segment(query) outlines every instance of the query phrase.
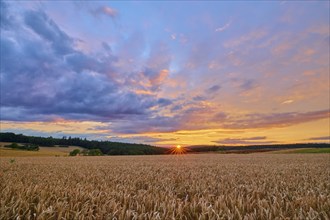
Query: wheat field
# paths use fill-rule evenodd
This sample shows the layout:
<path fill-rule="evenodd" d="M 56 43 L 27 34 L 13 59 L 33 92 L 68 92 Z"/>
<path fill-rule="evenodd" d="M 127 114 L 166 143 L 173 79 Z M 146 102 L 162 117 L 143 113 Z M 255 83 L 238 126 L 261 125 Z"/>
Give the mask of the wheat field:
<path fill-rule="evenodd" d="M 330 156 L 325 154 L 312 155 L 300 154 L 257 154 L 241 155 L 201 154 L 193 155 L 144 156 L 62 157 L 51 157 L 1 158 L 0 188 L 1 192 L 1 198 L 0 219 L 183 219 L 330 219 Z"/>
<path fill-rule="evenodd" d="M 70 151 L 71 151 L 75 149 L 83 150 L 83 148 L 76 146 L 61 147 L 57 146 L 52 147 L 38 146 L 40 147 L 39 151 L 30 151 L 7 148 L 3 147 L 12 143 L 10 142 L 0 142 L 0 158 L 3 157 L 42 157 L 47 156 L 51 157 L 52 156 L 68 156 Z"/>

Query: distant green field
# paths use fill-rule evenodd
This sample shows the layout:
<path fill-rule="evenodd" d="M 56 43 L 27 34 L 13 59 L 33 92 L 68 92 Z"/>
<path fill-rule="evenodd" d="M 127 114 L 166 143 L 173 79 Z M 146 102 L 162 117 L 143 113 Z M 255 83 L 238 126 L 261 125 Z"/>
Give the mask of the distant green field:
<path fill-rule="evenodd" d="M 330 153 L 330 148 L 304 148 L 302 149 L 297 149 L 283 150 L 277 151 L 274 153 Z"/>

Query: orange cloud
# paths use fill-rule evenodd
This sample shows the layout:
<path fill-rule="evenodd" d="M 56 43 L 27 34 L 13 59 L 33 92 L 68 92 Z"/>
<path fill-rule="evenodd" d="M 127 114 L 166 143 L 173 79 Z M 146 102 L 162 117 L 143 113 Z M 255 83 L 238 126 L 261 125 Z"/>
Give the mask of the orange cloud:
<path fill-rule="evenodd" d="M 257 30 L 256 30 L 241 36 L 242 37 L 225 42 L 224 47 L 228 48 L 233 47 L 237 47 L 243 44 L 244 43 L 251 41 L 257 40 L 267 35 L 267 32 L 265 30 L 261 29 Z"/>
<path fill-rule="evenodd" d="M 281 103 L 282 104 L 290 104 L 294 102 L 294 100 L 288 99 L 290 100 L 286 100 Z"/>
<path fill-rule="evenodd" d="M 150 78 L 150 80 L 151 84 L 155 85 L 159 85 L 167 78 L 169 74 L 169 70 L 165 69 L 161 70 L 158 74 L 156 74 Z"/>

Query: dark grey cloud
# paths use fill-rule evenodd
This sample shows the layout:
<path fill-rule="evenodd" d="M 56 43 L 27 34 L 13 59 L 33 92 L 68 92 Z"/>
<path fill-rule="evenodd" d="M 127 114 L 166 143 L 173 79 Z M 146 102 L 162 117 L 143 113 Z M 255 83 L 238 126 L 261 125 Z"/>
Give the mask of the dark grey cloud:
<path fill-rule="evenodd" d="M 159 98 L 161 99 L 157 99 L 159 100 L 157 101 L 160 107 L 161 106 L 162 107 L 170 105 L 173 103 L 172 100 L 163 98 Z"/>
<path fill-rule="evenodd" d="M 207 95 L 208 94 L 211 94 L 216 92 L 221 89 L 221 86 L 219 85 L 215 85 L 210 87 L 206 90 Z"/>
<path fill-rule="evenodd" d="M 330 136 L 322 136 L 320 137 L 313 137 L 308 139 L 308 140 L 319 141 L 317 140 L 324 141 L 322 140 L 326 141 L 330 141 Z"/>
<path fill-rule="evenodd" d="M 207 98 L 202 96 L 198 96 L 200 95 L 193 97 L 193 100 L 196 101 L 203 101 L 207 100 Z"/>
<path fill-rule="evenodd" d="M 218 113 L 212 118 L 216 121 L 222 121 L 226 120 L 226 119 L 228 116 L 229 115 L 223 112 L 220 112 Z"/>
<path fill-rule="evenodd" d="M 155 95 L 138 94 L 133 91 L 141 88 L 140 81 L 146 80 L 150 77 L 159 86 L 158 79 L 161 72 L 160 67 L 154 65 L 154 69 L 158 69 L 156 76 L 145 76 L 121 67 L 116 63 L 123 59 L 112 53 L 111 46 L 103 41 L 102 45 L 104 53 L 90 54 L 76 48 L 76 44 L 78 40 L 64 32 L 46 13 L 41 11 L 30 10 L 24 12 L 21 19 L 22 23 L 6 23 L 6 26 L 1 26 L 1 92 L 1 120 L 24 121 L 49 121 L 59 117 L 66 119 L 108 121 L 133 119 L 139 121 L 146 120 L 147 115 L 154 119 L 154 108 L 165 107 L 172 104 L 172 100 L 159 97 Z M 132 49 L 128 48 L 125 52 L 133 56 L 139 56 L 143 51 L 139 44 L 132 34 L 133 43 Z M 4 20 L 11 16 L 9 8 L 4 4 L 0 4 L 4 11 Z M 150 126 L 158 124 L 151 120 L 151 125 L 146 121 L 142 123 Z M 126 128 L 132 126 L 132 121 L 127 121 Z M 133 74 L 135 82 L 128 80 Z"/>
<path fill-rule="evenodd" d="M 55 22 L 51 19 L 42 11 L 27 11 L 24 16 L 24 21 L 27 27 L 31 28 L 34 32 L 52 44 L 52 49 L 53 47 L 54 51 L 60 55 L 63 55 L 74 52 L 73 47 L 72 49 L 73 39 L 70 37 L 57 26 Z"/>
<path fill-rule="evenodd" d="M 248 80 L 243 80 L 243 81 L 239 86 L 239 88 L 243 91 L 248 91 L 255 88 L 256 86 L 257 88 L 257 84 L 255 80 L 251 79 L 246 79 Z"/>
<path fill-rule="evenodd" d="M 115 71 L 115 69 L 112 65 L 118 60 L 114 57 L 103 57 L 103 60 L 100 60 L 90 55 L 82 53 L 83 52 L 77 52 L 66 56 L 65 58 L 66 64 L 68 64 L 74 72 L 80 73 L 85 70 L 104 74 L 107 73 L 111 76 L 111 73 Z"/>
<path fill-rule="evenodd" d="M 107 52 L 112 53 L 112 51 L 111 47 L 108 43 L 104 42 L 102 42 L 102 46 Z"/>
<path fill-rule="evenodd" d="M 1 28 L 6 29 L 12 24 L 13 16 L 8 13 L 8 6 L 6 2 L 2 1 L 0 1 L 0 22 Z"/>
<path fill-rule="evenodd" d="M 257 136 L 255 137 L 245 138 L 245 140 L 264 140 L 268 137 L 264 136 Z"/>
<path fill-rule="evenodd" d="M 176 104 L 178 105 L 174 105 L 173 108 L 172 106 L 170 110 L 173 112 L 175 112 L 180 110 L 184 107 L 182 105 Z"/>

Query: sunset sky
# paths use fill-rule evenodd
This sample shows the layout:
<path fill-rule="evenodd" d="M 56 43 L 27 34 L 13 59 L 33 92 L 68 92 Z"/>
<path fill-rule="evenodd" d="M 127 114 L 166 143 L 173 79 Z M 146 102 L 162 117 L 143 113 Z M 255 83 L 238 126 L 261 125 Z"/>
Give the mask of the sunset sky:
<path fill-rule="evenodd" d="M 20 133 L 28 135 L 60 137 L 65 136 L 80 137 L 89 139 L 144 143 L 159 146 L 182 145 L 263 144 L 305 142 L 329 142 L 330 131 L 329 62 L 330 35 L 329 30 L 329 1 L 258 1 L 254 2 L 224 1 L 177 2 L 173 1 L 154 2 L 64 1 L 1 1 L 1 131 Z"/>

